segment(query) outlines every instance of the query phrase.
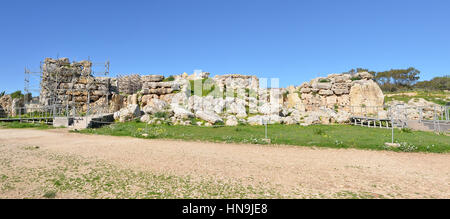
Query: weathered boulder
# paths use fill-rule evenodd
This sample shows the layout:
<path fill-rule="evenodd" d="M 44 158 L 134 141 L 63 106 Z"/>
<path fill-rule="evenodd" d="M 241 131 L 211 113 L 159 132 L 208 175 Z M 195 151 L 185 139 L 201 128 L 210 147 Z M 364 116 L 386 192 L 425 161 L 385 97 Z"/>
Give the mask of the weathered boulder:
<path fill-rule="evenodd" d="M 264 117 L 259 115 L 255 115 L 257 116 L 252 116 L 247 119 L 247 122 L 248 124 L 253 126 L 254 125 L 263 125 L 263 121 Z"/>
<path fill-rule="evenodd" d="M 231 103 L 229 108 L 228 108 L 227 112 L 230 113 L 236 114 L 236 117 L 239 118 L 243 118 L 247 117 L 246 109 L 244 103 L 232 102 L 234 103 Z"/>
<path fill-rule="evenodd" d="M 379 107 L 383 106 L 384 102 L 384 96 L 382 91 L 378 85 L 374 81 L 370 80 L 359 80 L 354 82 L 353 86 L 351 87 L 349 96 L 350 98 L 350 106 L 357 107 L 363 107 L 368 106 L 367 113 L 376 113 L 377 109 L 373 107 Z"/>
<path fill-rule="evenodd" d="M 279 115 L 275 115 L 273 114 L 271 115 L 260 115 L 252 116 L 247 119 L 247 121 L 249 125 L 262 125 L 266 123 L 269 124 L 274 124 L 279 123 L 281 122 L 281 118 Z"/>
<path fill-rule="evenodd" d="M 196 117 L 204 120 L 212 124 L 215 124 L 219 122 L 223 122 L 222 118 L 221 118 L 216 114 L 212 112 L 198 110 L 195 114 Z"/>
<path fill-rule="evenodd" d="M 215 98 L 213 102 L 213 104 L 214 112 L 218 114 L 222 113 L 224 109 L 225 105 L 225 100 L 222 98 Z"/>
<path fill-rule="evenodd" d="M 301 98 L 300 98 L 298 93 L 289 93 L 287 96 L 287 107 L 290 108 L 300 108 L 300 106 L 302 103 Z"/>
<path fill-rule="evenodd" d="M 148 123 L 150 120 L 151 119 L 149 114 L 143 114 L 145 115 L 141 116 L 140 121 L 146 123 Z"/>
<path fill-rule="evenodd" d="M 334 94 L 335 93 L 331 90 L 320 90 L 319 93 L 319 95 L 329 96 Z"/>
<path fill-rule="evenodd" d="M 311 88 L 307 87 L 303 87 L 305 88 L 301 88 L 300 92 L 303 93 L 310 93 L 311 92 Z"/>
<path fill-rule="evenodd" d="M 350 120 L 351 114 L 349 112 L 345 111 L 339 111 L 335 114 L 334 118 L 335 122 L 341 124 L 348 123 Z"/>
<path fill-rule="evenodd" d="M 373 75 L 367 72 L 360 72 L 354 75 L 356 76 L 354 77 L 359 78 L 369 80 L 373 79 L 374 77 Z"/>
<path fill-rule="evenodd" d="M 320 124 L 321 122 L 320 114 L 319 114 L 314 111 L 310 112 L 309 112 L 307 116 L 305 116 L 304 120 L 304 124 L 309 125 L 316 124 Z"/>
<path fill-rule="evenodd" d="M 24 99 L 22 98 L 16 98 L 12 100 L 11 107 L 11 116 L 17 116 L 24 113 Z"/>
<path fill-rule="evenodd" d="M 332 86 L 332 84 L 327 82 L 319 82 L 315 84 L 316 86 L 315 88 L 322 90 L 330 90 Z"/>
<path fill-rule="evenodd" d="M 239 123 L 236 117 L 237 116 L 229 115 L 226 120 L 225 125 L 228 126 L 237 126 Z"/>
<path fill-rule="evenodd" d="M 297 122 L 293 117 L 289 116 L 287 117 L 282 117 L 281 122 L 282 124 L 291 125 L 297 124 Z"/>
<path fill-rule="evenodd" d="M 165 101 L 158 99 L 152 99 L 143 109 L 143 111 L 147 114 L 154 114 L 159 112 L 163 112 L 168 110 L 169 106 Z"/>
<path fill-rule="evenodd" d="M 173 103 L 172 108 L 172 109 L 174 113 L 174 117 L 180 119 L 186 119 L 193 118 L 194 116 L 194 114 L 188 110 L 178 105 L 174 105 Z"/>
<path fill-rule="evenodd" d="M 11 111 L 11 108 L 13 100 L 10 95 L 5 95 L 1 97 L 0 98 L 0 106 L 3 110 L 1 111 L 3 111 L 5 115 L 10 115 Z"/>
<path fill-rule="evenodd" d="M 122 122 L 128 121 L 128 120 L 140 117 L 141 113 L 140 110 L 139 105 L 135 104 L 131 104 L 124 108 L 123 108 L 119 111 L 114 113 L 114 119 L 119 121 Z"/>
<path fill-rule="evenodd" d="M 253 97 L 249 97 L 248 99 L 249 113 L 253 113 L 252 114 L 258 113 L 258 102 L 257 98 Z"/>
<path fill-rule="evenodd" d="M 146 76 L 141 76 L 141 80 L 144 82 L 160 82 L 164 80 L 164 76 L 160 75 L 144 75 Z"/>
<path fill-rule="evenodd" d="M 110 105 L 110 110 L 114 112 L 118 111 L 122 108 L 123 100 L 121 95 L 119 94 L 114 94 L 111 96 Z"/>

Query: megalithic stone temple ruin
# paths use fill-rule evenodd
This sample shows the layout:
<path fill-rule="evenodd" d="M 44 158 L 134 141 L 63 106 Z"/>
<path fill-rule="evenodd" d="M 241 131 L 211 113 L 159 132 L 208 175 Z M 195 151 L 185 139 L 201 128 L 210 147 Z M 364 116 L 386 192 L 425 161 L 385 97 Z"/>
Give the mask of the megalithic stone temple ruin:
<path fill-rule="evenodd" d="M 26 101 L 13 100 L 8 94 L 0 98 L 0 114 L 14 116 L 18 114 L 33 112 L 39 107 L 53 108 L 53 112 L 57 109 L 66 116 L 71 117 L 110 113 L 116 121 L 122 122 L 135 119 L 148 123 L 165 123 L 177 125 L 203 125 L 208 126 L 220 124 L 231 126 L 241 124 L 260 125 L 265 123 L 298 124 L 305 125 L 339 123 L 350 123 L 351 118 L 361 116 L 388 119 L 394 115 L 398 117 L 405 116 L 398 110 L 390 110 L 385 106 L 383 93 L 371 74 L 364 72 L 352 74 L 331 74 L 326 77 L 315 78 L 298 86 L 283 88 L 274 87 L 268 88 L 260 86 L 260 79 L 255 76 L 236 74 L 216 75 L 211 78 L 209 72 L 197 72 L 191 75 L 185 73 L 171 76 L 134 74 L 114 77 L 94 77 L 91 61 L 70 62 L 68 58 L 47 58 L 42 62 L 39 98 L 38 103 L 26 103 Z M 434 117 L 431 103 L 421 101 L 426 106 L 416 111 L 409 111 L 404 119 Z M 14 110 L 20 107 L 20 111 Z"/>

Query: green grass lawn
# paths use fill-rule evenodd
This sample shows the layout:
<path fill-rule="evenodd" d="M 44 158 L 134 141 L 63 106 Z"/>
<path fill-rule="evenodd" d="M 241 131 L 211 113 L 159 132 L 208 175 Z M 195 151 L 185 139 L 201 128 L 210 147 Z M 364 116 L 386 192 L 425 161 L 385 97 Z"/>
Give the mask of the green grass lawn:
<path fill-rule="evenodd" d="M 406 103 L 412 99 L 418 98 L 422 98 L 428 101 L 441 105 L 445 105 L 450 99 L 450 94 L 442 91 L 409 91 L 411 92 L 404 91 L 407 93 L 416 93 L 416 95 L 414 96 L 403 95 L 402 92 L 385 92 L 385 103 L 393 101 L 393 100 L 402 101 Z M 389 94 L 396 94 L 393 96 L 386 96 Z"/>
<path fill-rule="evenodd" d="M 45 129 L 49 129 L 53 128 L 53 126 L 45 124 L 46 123 L 27 123 L 21 122 L 23 123 L 17 122 L 0 122 L 0 128 L 30 128 Z"/>
<path fill-rule="evenodd" d="M 404 142 L 401 148 L 386 148 L 383 143 L 391 141 L 391 129 L 370 128 L 346 125 L 318 125 L 305 127 L 297 125 L 268 125 L 268 136 L 271 140 L 271 144 L 278 144 L 340 148 L 351 148 L 381 150 L 406 151 L 416 151 L 440 153 L 445 153 L 450 151 L 450 137 L 443 134 L 438 134 L 427 132 L 404 130 L 396 129 L 394 133 L 395 141 L 399 142 Z M 176 126 L 162 125 L 156 126 L 138 122 L 129 122 L 125 123 L 118 123 L 100 128 L 96 129 L 89 129 L 78 131 L 82 133 L 121 136 L 131 136 L 141 138 L 148 138 L 194 140 L 217 142 L 265 144 L 264 137 L 264 126 L 211 127 L 187 126 Z"/>

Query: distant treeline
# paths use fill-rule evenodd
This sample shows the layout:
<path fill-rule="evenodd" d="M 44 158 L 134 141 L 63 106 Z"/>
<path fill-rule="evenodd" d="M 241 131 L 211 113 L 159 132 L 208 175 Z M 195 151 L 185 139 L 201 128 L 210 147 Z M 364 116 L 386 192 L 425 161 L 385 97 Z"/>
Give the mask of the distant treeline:
<path fill-rule="evenodd" d="M 370 74 L 374 75 L 374 80 L 379 84 L 380 88 L 384 91 L 393 92 L 401 90 L 450 90 L 450 76 L 448 75 L 440 77 L 436 77 L 428 81 L 418 81 L 420 78 L 420 71 L 412 67 L 405 69 L 392 69 L 387 71 L 377 72 L 362 68 L 351 69 L 350 71 L 343 73 L 347 73 L 351 74 L 365 71 L 370 73 Z"/>

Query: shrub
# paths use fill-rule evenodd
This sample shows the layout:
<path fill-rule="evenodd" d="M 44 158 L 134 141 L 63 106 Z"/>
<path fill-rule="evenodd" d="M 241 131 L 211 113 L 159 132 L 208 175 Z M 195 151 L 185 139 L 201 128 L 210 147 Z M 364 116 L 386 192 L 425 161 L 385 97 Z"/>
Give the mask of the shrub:
<path fill-rule="evenodd" d="M 361 80 L 362 78 L 358 76 L 359 77 L 352 77 L 351 79 L 352 81 Z"/>
<path fill-rule="evenodd" d="M 418 150 L 418 147 L 412 144 L 410 144 L 406 142 L 400 142 L 402 143 L 398 143 L 400 144 L 399 149 L 400 150 L 404 152 L 412 152 Z"/>
<path fill-rule="evenodd" d="M 335 146 L 340 147 L 344 147 L 344 143 L 342 141 L 336 140 L 335 141 Z"/>
<path fill-rule="evenodd" d="M 216 126 L 214 127 L 221 126 L 225 125 L 226 124 L 222 121 L 217 121 L 214 125 Z"/>
<path fill-rule="evenodd" d="M 319 135 L 324 135 L 325 133 L 325 131 L 321 129 L 317 128 L 316 127 L 313 131 L 314 134 Z"/>
<path fill-rule="evenodd" d="M 49 199 L 52 199 L 56 197 L 56 192 L 54 191 L 48 191 L 42 196 Z"/>
<path fill-rule="evenodd" d="M 157 112 L 153 115 L 157 118 L 169 118 L 169 116 L 167 112 Z"/>
<path fill-rule="evenodd" d="M 165 82 L 172 81 L 176 80 L 175 79 L 172 75 L 168 77 L 163 80 Z"/>
<path fill-rule="evenodd" d="M 401 132 L 406 133 L 412 133 L 412 129 L 408 128 L 403 128 L 402 127 Z"/>
<path fill-rule="evenodd" d="M 322 83 L 327 83 L 331 81 L 328 79 L 320 79 L 319 82 Z"/>

